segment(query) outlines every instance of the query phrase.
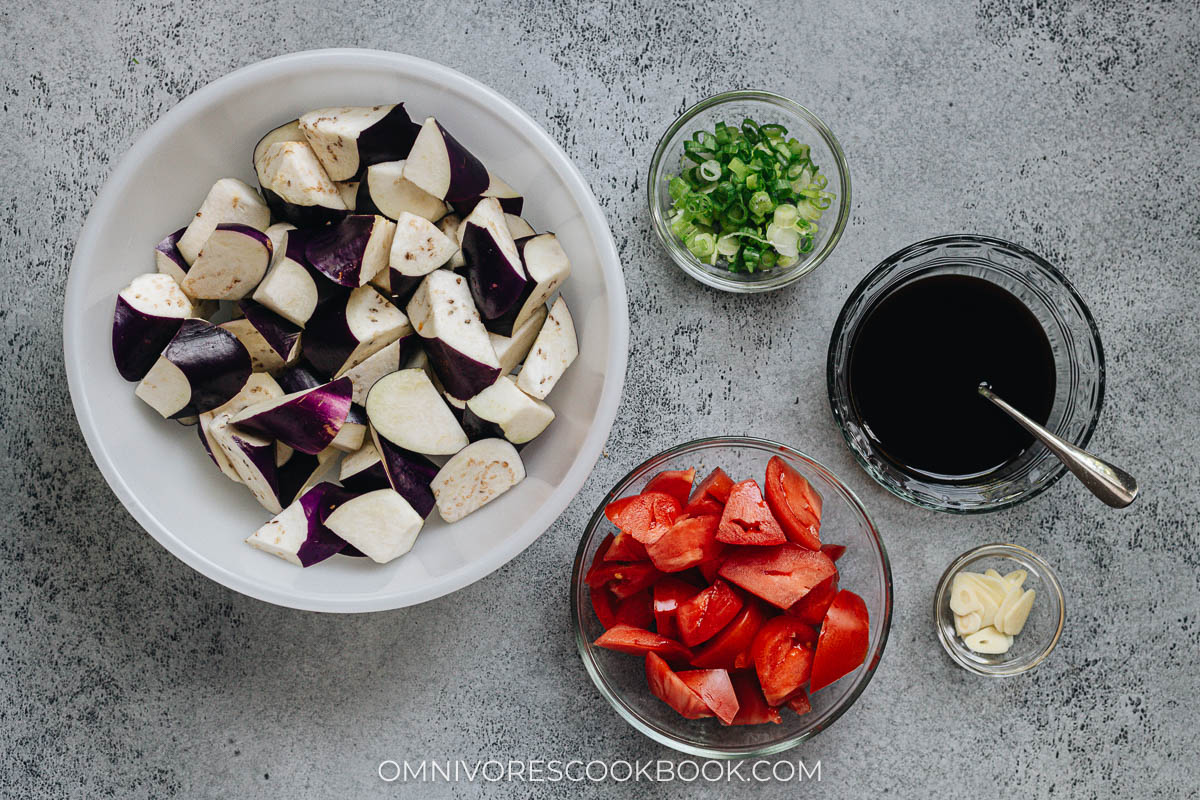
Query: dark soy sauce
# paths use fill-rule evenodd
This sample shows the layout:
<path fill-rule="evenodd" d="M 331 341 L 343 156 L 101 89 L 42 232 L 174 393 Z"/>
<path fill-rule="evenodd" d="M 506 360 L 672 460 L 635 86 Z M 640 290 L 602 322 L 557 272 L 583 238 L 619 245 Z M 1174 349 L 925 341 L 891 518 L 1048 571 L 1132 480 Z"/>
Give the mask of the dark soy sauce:
<path fill-rule="evenodd" d="M 1018 458 L 1033 442 L 1032 436 L 976 392 L 980 382 L 987 381 L 997 394 L 1038 422 L 1046 423 L 1054 401 L 1056 377 L 1053 354 L 1047 335 L 1034 314 L 1012 293 L 985 279 L 955 274 L 942 274 L 917 279 L 882 297 L 867 314 L 850 346 L 849 379 L 850 398 L 867 432 L 887 457 L 907 472 L 942 481 L 965 481 L 987 474 Z"/>

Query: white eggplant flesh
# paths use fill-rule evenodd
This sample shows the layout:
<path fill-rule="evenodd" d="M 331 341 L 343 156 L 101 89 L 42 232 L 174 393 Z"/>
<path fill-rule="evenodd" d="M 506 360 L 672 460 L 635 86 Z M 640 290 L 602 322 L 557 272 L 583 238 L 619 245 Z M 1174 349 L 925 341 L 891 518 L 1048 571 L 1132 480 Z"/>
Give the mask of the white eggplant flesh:
<path fill-rule="evenodd" d="M 466 266 L 466 262 L 461 247 L 462 219 L 454 214 L 449 214 L 438 222 L 439 230 L 457 244 L 457 250 L 445 266 L 449 269 L 456 270 Z"/>
<path fill-rule="evenodd" d="M 457 244 L 445 235 L 429 219 L 403 211 L 398 218 L 389 257 L 389 266 L 391 270 L 407 277 L 421 277 L 444 265 L 458 250 Z"/>
<path fill-rule="evenodd" d="M 272 192 L 286 203 L 304 207 L 320 207 L 338 211 L 348 210 L 341 191 L 325 172 L 313 151 L 306 142 L 280 142 L 271 145 L 264 152 L 258 168 L 258 174 L 264 188 Z"/>
<path fill-rule="evenodd" d="M 325 527 L 321 518 L 331 484 L 323 484 L 308 490 L 245 540 L 248 545 L 301 567 L 307 567 L 324 560 L 344 549 L 347 543 Z"/>
<path fill-rule="evenodd" d="M 373 164 L 367 170 L 363 180 L 358 187 L 357 206 L 363 213 L 378 213 L 397 221 L 402 213 L 410 213 L 435 222 L 445 216 L 447 208 L 444 201 L 430 194 L 403 177 L 405 160 Z"/>
<path fill-rule="evenodd" d="M 543 304 L 535 309 L 531 316 L 508 337 L 495 333 L 489 333 L 489 338 L 500 363 L 501 375 L 508 375 L 526 358 L 548 315 L 548 308 Z"/>
<path fill-rule="evenodd" d="M 514 240 L 528 237 L 536 235 L 534 228 L 525 220 L 521 217 L 510 213 L 506 213 L 505 218 L 506 224 L 510 233 Z"/>
<path fill-rule="evenodd" d="M 564 299 L 560 296 L 556 300 L 523 365 L 517 380 L 517 385 L 521 390 L 538 399 L 545 399 L 578 355 L 578 345 L 573 321 Z"/>
<path fill-rule="evenodd" d="M 452 202 L 480 196 L 490 185 L 490 176 L 484 165 L 431 116 L 424 121 L 407 157 L 403 176 L 423 190 L 441 199 Z"/>
<path fill-rule="evenodd" d="M 367 428 L 364 424 L 346 421 L 342 426 L 332 441 L 329 446 L 344 453 L 354 453 L 362 447 L 366 436 Z"/>
<path fill-rule="evenodd" d="M 505 376 L 467 402 L 467 406 L 478 418 L 498 424 L 506 439 L 514 444 L 525 444 L 540 435 L 555 418 L 554 411 L 543 401 L 529 396 L 518 388 L 516 383 L 511 377 Z"/>
<path fill-rule="evenodd" d="M 332 180 L 345 181 L 359 178 L 366 168 L 377 163 L 401 159 L 408 155 L 420 128 L 412 122 L 402 104 L 359 107 L 334 107 L 318 109 L 302 115 L 298 120 L 300 129 Z"/>
<path fill-rule="evenodd" d="M 193 304 L 170 275 L 159 272 L 142 275 L 133 279 L 130 284 L 119 292 L 114 313 L 112 344 L 114 358 L 119 372 L 127 381 L 140 381 L 150 371 L 160 354 L 180 329 L 184 320 L 193 314 Z"/>
<path fill-rule="evenodd" d="M 360 182 L 356 180 L 337 182 L 338 192 L 347 208 L 350 213 L 355 213 L 358 207 L 357 198 L 360 187 Z"/>
<path fill-rule="evenodd" d="M 401 369 L 408 343 L 412 340 L 410 336 L 394 341 L 357 364 L 343 369 L 337 373 L 335 377 L 348 377 L 352 384 L 352 400 L 354 404 L 363 405 L 370 390 L 379 379 Z"/>
<path fill-rule="evenodd" d="M 386 563 L 408 552 L 415 542 L 424 523 L 423 519 L 401 495 L 392 489 L 381 489 L 357 496 L 340 504 L 325 520 L 325 524 L 331 531 L 377 563 Z"/>
<path fill-rule="evenodd" d="M 338 375 L 359 364 L 388 345 L 413 333 L 408 318 L 373 287 L 365 286 L 352 290 L 346 297 L 328 301 L 320 306 L 306 325 L 304 336 L 303 355 L 319 373 L 329 376 Z"/>
<path fill-rule="evenodd" d="M 169 235 L 157 244 L 155 248 L 156 271 L 170 276 L 178 283 L 182 282 L 190 266 L 189 262 L 184 259 L 177 246 L 179 240 L 187 229 L 182 228 Z"/>
<path fill-rule="evenodd" d="M 468 444 L 466 435 L 426 373 L 419 369 L 406 369 L 391 374 L 376 382 L 367 396 L 366 411 L 371 425 L 379 435 L 402 448 L 426 455 L 449 455 L 457 452 Z"/>
<path fill-rule="evenodd" d="M 458 521 L 499 497 L 525 478 L 525 469 L 518 453 L 512 444 L 502 439 L 483 439 L 465 447 L 446 462 L 431 483 L 440 516 L 449 524 Z"/>
<path fill-rule="evenodd" d="M 427 275 L 407 305 L 411 326 L 422 338 L 422 343 L 442 383 L 451 395 L 465 401 L 493 383 L 500 374 L 500 365 L 475 306 L 465 276 L 439 269 Z"/>
<path fill-rule="evenodd" d="M 247 225 L 235 223 L 222 223 L 213 231 L 187 273 L 180 287 L 192 298 L 217 300 L 237 300 L 249 295 L 261 281 L 271 263 L 273 251 L 271 241 L 263 232 Z"/>
<path fill-rule="evenodd" d="M 293 229 L 284 232 L 273 258 L 273 264 L 252 295 L 253 300 L 296 325 L 303 327 L 311 317 L 322 295 L 316 281 L 321 280 L 306 264 L 303 254 L 305 235 Z"/>
<path fill-rule="evenodd" d="M 225 476 L 236 482 L 241 480 L 237 473 L 212 435 L 211 428 L 213 419 L 220 413 L 231 417 L 249 406 L 284 396 L 284 391 L 270 374 L 263 372 L 252 374 L 240 391 L 226 403 L 216 409 L 204 412 L 198 415 L 198 425 L 199 435 L 210 457 Z"/>
<path fill-rule="evenodd" d="M 278 479 L 275 444 L 272 440 L 232 427 L 230 415 L 222 413 L 215 416 L 210 423 L 209 433 L 235 470 L 241 482 L 247 487 L 258 502 L 271 513 L 279 513 L 282 509 L 279 500 Z"/>
<path fill-rule="evenodd" d="M 177 243 L 177 248 L 187 263 L 194 264 L 209 238 L 220 224 L 242 224 L 262 232 L 270 225 L 270 212 L 266 204 L 252 187 L 240 180 L 233 178 L 224 178 L 215 183 Z"/>
<path fill-rule="evenodd" d="M 253 373 L 275 373 L 295 362 L 299 354 L 299 346 L 295 350 L 295 354 L 290 362 L 281 358 L 249 320 L 244 318 L 240 318 L 223 323 L 219 326 L 236 336 L 246 349 L 250 357 Z"/>

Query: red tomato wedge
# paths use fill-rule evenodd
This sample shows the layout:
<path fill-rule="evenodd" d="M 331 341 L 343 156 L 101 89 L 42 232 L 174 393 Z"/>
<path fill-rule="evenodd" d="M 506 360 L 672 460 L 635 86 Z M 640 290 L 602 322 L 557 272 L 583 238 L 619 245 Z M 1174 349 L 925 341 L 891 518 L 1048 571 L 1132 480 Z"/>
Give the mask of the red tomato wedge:
<path fill-rule="evenodd" d="M 816 642 L 816 634 L 810 627 L 796 619 L 781 615 L 768 620 L 759 631 L 752 646 L 752 653 L 756 672 L 766 700 L 770 705 L 781 705 L 810 679 L 813 662 L 813 647 Z"/>
<path fill-rule="evenodd" d="M 757 484 L 753 479 L 734 484 L 731 490 L 721 518 L 717 537 L 720 541 L 737 545 L 778 545 L 788 541 L 787 537 L 765 502 Z"/>
<path fill-rule="evenodd" d="M 776 708 L 769 706 L 759 685 L 757 677 L 753 670 L 740 670 L 729 675 L 739 704 L 738 713 L 730 724 L 735 725 L 748 725 L 766 723 L 780 724 L 782 720 Z"/>
<path fill-rule="evenodd" d="M 815 692 L 858 668 L 865 660 L 869 644 L 869 614 L 863 599 L 853 592 L 842 590 L 835 597 L 827 612 L 822 625 L 812 668 L 810 690 Z"/>
<path fill-rule="evenodd" d="M 707 704 L 677 674 L 673 672 L 665 661 L 653 652 L 647 652 L 645 664 L 646 677 L 652 693 L 686 718 L 693 719 L 714 716 Z"/>
<path fill-rule="evenodd" d="M 671 495 L 677 499 L 681 506 L 687 505 L 688 499 L 692 489 L 695 473 L 693 467 L 686 470 L 674 470 L 661 472 L 652 478 L 646 485 L 643 492 L 660 492 Z"/>
<path fill-rule="evenodd" d="M 744 547 L 735 549 L 721 565 L 718 574 L 724 578 L 780 608 L 789 608 L 820 583 L 838 572 L 831 559 L 819 551 L 809 550 L 792 543 L 769 547 Z"/>
<path fill-rule="evenodd" d="M 762 604 L 756 598 L 748 598 L 742 609 L 732 621 L 695 652 L 692 665 L 699 668 L 712 668 L 733 669 L 737 667 L 739 656 L 745 656 L 743 666 L 749 666 L 751 662 L 748 653 L 754 640 L 755 636 L 766 620 L 766 616 Z"/>
<path fill-rule="evenodd" d="M 616 599 L 623 600 L 651 586 L 663 575 L 648 562 L 625 563 L 621 562 L 608 562 L 618 567 L 612 578 L 608 583 L 608 587 Z"/>
<path fill-rule="evenodd" d="M 725 669 L 700 669 L 678 672 L 677 676 L 694 692 L 698 695 L 723 724 L 730 725 L 735 718 L 739 708 L 738 700 L 728 673 Z"/>
<path fill-rule="evenodd" d="M 679 631 L 675 613 L 680 603 L 689 600 L 699 592 L 699 588 L 676 578 L 667 576 L 659 580 L 653 587 L 653 613 L 657 631 L 664 636 L 679 640 Z"/>
<path fill-rule="evenodd" d="M 639 495 L 623 498 L 610 503 L 605 509 L 606 517 L 622 531 L 629 534 L 640 543 L 648 544 L 654 541 L 668 530 L 682 511 L 680 502 L 670 495 L 660 492 L 645 492 Z"/>
<path fill-rule="evenodd" d="M 676 611 L 676 618 L 679 628 L 681 640 L 690 647 L 708 640 L 733 620 L 743 605 L 742 597 L 726 583 L 720 579 L 688 600 L 680 604 Z"/>
<path fill-rule="evenodd" d="M 604 556 L 604 560 L 611 561 L 644 561 L 648 559 L 646 547 L 627 533 L 621 532 L 615 538 Z"/>
<path fill-rule="evenodd" d="M 655 622 L 651 589 L 643 589 L 616 603 L 614 607 L 615 624 L 621 624 L 639 628 L 649 629 Z"/>
<path fill-rule="evenodd" d="M 609 581 L 615 568 L 613 564 L 605 564 L 606 556 L 614 540 L 613 534 L 608 534 L 602 541 L 597 550 L 588 571 L 585 575 L 584 582 L 593 587 L 601 586 Z"/>
<path fill-rule="evenodd" d="M 682 663 L 690 660 L 691 652 L 677 641 L 647 630 L 627 625 L 619 624 L 608 630 L 593 642 L 596 646 L 633 655 L 655 654 L 669 661 Z"/>
<path fill-rule="evenodd" d="M 787 700 L 786 705 L 798 715 L 804 715 L 812 711 L 810 699 L 802 687 Z"/>
<path fill-rule="evenodd" d="M 823 544 L 819 549 L 831 558 L 834 562 L 838 561 L 845 553 L 847 548 L 843 545 L 831 544 Z"/>
<path fill-rule="evenodd" d="M 733 482 L 723 470 L 718 467 L 698 484 L 693 491 L 691 502 L 687 505 L 692 506 L 706 499 L 713 500 L 722 505 L 727 502 L 729 494 L 733 487 Z"/>
<path fill-rule="evenodd" d="M 716 578 L 720 567 L 723 562 L 723 556 L 715 559 L 701 563 L 697 568 L 704 580 L 706 584 L 711 584 Z"/>
<path fill-rule="evenodd" d="M 794 617 L 811 626 L 818 627 L 822 624 L 827 611 L 839 589 L 839 576 L 835 574 L 814 587 L 811 591 L 786 611 L 788 615 Z"/>
<path fill-rule="evenodd" d="M 716 501 L 706 497 L 706 498 L 692 502 L 685 507 L 683 517 L 692 517 L 712 515 L 719 517 L 723 514 L 723 505 Z"/>
<path fill-rule="evenodd" d="M 608 629 L 617 624 L 617 620 L 614 601 L 611 594 L 605 586 L 589 588 L 591 602 L 594 612 L 602 627 Z"/>
<path fill-rule="evenodd" d="M 776 455 L 768 463 L 765 480 L 766 502 L 788 538 L 799 545 L 815 550 L 820 549 L 819 529 L 822 505 L 821 497 L 802 475 Z"/>
<path fill-rule="evenodd" d="M 707 561 L 713 560 L 719 556 L 724 546 L 717 540 L 717 526 L 720 519 L 714 515 L 701 517 L 681 518 L 668 531 L 653 542 L 645 546 L 645 550 L 655 567 L 663 572 L 680 572 Z"/>

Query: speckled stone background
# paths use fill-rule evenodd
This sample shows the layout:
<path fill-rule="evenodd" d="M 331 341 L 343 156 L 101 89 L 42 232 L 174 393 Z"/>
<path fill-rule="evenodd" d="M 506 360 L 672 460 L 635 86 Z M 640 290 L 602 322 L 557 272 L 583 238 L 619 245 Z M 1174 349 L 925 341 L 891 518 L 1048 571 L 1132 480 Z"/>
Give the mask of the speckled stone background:
<path fill-rule="evenodd" d="M 436 3 L 213 0 L 183 4 L 6 0 L 0 10 L 0 184 L 0 443 L 0 482 L 7 504 L 0 535 L 0 796 L 16 798 L 287 798 L 612 796 L 715 797 L 753 791 L 764 797 L 1196 797 L 1200 780 L 1200 459 L 1197 455 L 1200 233 L 1200 5 L 1182 2 L 780 2 Z M 112 164 L 148 125 L 188 93 L 231 70 L 268 56 L 330 45 L 398 50 L 445 62 L 496 87 L 540 121 L 576 161 L 606 210 L 625 266 L 632 330 L 626 402 L 596 471 L 560 521 L 514 562 L 472 587 L 418 608 L 353 618 L 289 611 L 240 596 L 190 571 L 144 533 L 119 504 L 92 463 L 72 415 L 61 361 L 61 295 L 76 234 Z M 896 615 L 879 674 L 854 708 L 830 730 L 788 755 L 823 764 L 820 785 L 383 784 L 375 773 L 381 759 L 671 758 L 604 706 L 577 659 L 567 625 L 568 566 L 587 515 L 613 481 L 649 453 L 696 435 L 746 432 L 790 442 L 828 464 L 860 492 L 884 532 L 894 562 Z M 845 296 L 866 270 L 898 247 L 931 235 L 965 230 L 1007 237 L 1045 254 L 1077 284 L 1098 319 L 1110 368 L 1105 411 L 1093 445 L 1144 479 L 1144 497 L 1128 512 L 1109 512 L 1069 479 L 1022 508 L 984 517 L 953 518 L 913 509 L 879 489 L 855 466 L 832 424 L 824 391 L 824 359 L 830 328 Z M 842 244 L 823 268 L 791 291 L 737 298 L 702 288 L 670 266 L 652 237 L 643 203 L 643 174 L 658 134 L 683 107 L 716 91 L 750 86 L 777 90 L 810 105 L 840 134 L 853 170 L 855 207 Z M 972 545 L 1006 539 L 1029 546 L 1060 567 L 1071 609 L 1065 636 L 1053 657 L 1030 676 L 1000 682 L 968 676 L 943 656 L 928 617 L 932 589 L 946 561 Z"/>

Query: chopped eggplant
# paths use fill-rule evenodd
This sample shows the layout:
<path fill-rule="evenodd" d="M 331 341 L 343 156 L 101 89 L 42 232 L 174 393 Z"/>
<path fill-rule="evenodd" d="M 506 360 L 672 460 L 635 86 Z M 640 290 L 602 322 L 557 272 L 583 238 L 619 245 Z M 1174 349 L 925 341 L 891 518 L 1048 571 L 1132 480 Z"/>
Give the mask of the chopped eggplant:
<path fill-rule="evenodd" d="M 465 278 L 447 270 L 435 270 L 426 277 L 407 306 L 411 324 L 420 336 L 434 368 L 448 392 L 459 400 L 466 400 L 493 383 L 500 374 L 500 365 L 475 307 Z"/>
<path fill-rule="evenodd" d="M 372 287 L 366 286 L 353 289 L 343 299 L 335 298 L 319 306 L 306 325 L 304 337 L 304 356 L 319 373 L 326 376 L 336 375 L 360 363 L 389 344 L 411 333 L 412 329 L 405 314 Z"/>
<path fill-rule="evenodd" d="M 445 216 L 447 208 L 444 201 L 430 194 L 402 176 L 406 161 L 401 160 L 370 165 L 357 189 L 356 206 L 360 213 L 374 213 L 383 215 L 397 221 L 402 213 L 410 213 L 435 222 Z"/>
<path fill-rule="evenodd" d="M 348 379 L 343 378 L 324 385 L 253 405 L 241 411 L 232 418 L 232 424 L 246 431 L 277 439 L 302 453 L 317 454 L 331 445 L 344 423 L 350 410 L 351 385 Z"/>
<path fill-rule="evenodd" d="M 141 381 L 155 364 L 159 355 L 180 329 L 184 320 L 193 314 L 192 303 L 169 274 L 151 273 L 135 277 L 130 284 L 118 293 L 114 315 L 112 338 L 112 348 L 118 372 L 128 381 Z"/>
<path fill-rule="evenodd" d="M 439 470 L 438 466 L 421 454 L 405 449 L 391 442 L 373 430 L 372 437 L 375 449 L 381 461 L 389 486 L 406 499 L 422 518 L 427 518 L 435 506 L 435 500 L 431 486 L 432 482 Z"/>
<path fill-rule="evenodd" d="M 406 158 L 412 148 L 420 127 L 412 121 L 401 104 L 364 107 L 338 107 L 317 109 L 299 117 L 299 126 L 312 149 L 316 153 L 330 178 L 335 181 L 345 181 L 359 178 L 369 165 Z"/>
<path fill-rule="evenodd" d="M 461 218 L 451 213 L 438 222 L 438 226 L 442 233 L 457 243 L 458 249 L 445 266 L 449 269 L 457 270 L 466 266 L 465 258 L 461 249 Z"/>
<path fill-rule="evenodd" d="M 351 491 L 362 493 L 384 488 L 392 488 L 379 452 L 372 440 L 367 440 L 359 450 L 346 456 L 341 463 L 339 479 L 344 487 Z"/>
<path fill-rule="evenodd" d="M 272 260 L 272 243 L 265 233 L 253 227 L 238 223 L 220 223 L 213 231 L 187 273 L 181 287 L 191 298 L 219 300 L 237 300 L 249 295 L 263 278 Z"/>
<path fill-rule="evenodd" d="M 466 262 L 470 289 L 480 314 L 485 319 L 494 319 L 502 316 L 519 302 L 528 280 L 519 251 L 510 233 L 497 200 L 489 197 L 480 202 L 462 224 L 462 248 Z"/>
<path fill-rule="evenodd" d="M 510 213 L 506 213 L 505 218 L 506 224 L 511 236 L 516 240 L 536 235 L 534 228 L 525 220 L 521 217 Z"/>
<path fill-rule="evenodd" d="M 552 306 L 547 319 L 536 339 L 517 379 L 517 386 L 526 393 L 538 399 L 544 399 L 578 355 L 577 337 L 572 318 L 564 300 L 560 295 Z"/>
<path fill-rule="evenodd" d="M 179 252 L 189 264 L 194 264 L 218 225 L 225 224 L 245 225 L 258 231 L 264 231 L 270 225 L 270 211 L 256 191 L 244 182 L 233 178 L 225 178 L 216 182 L 176 245 Z"/>
<path fill-rule="evenodd" d="M 329 487 L 336 489 L 332 484 L 318 484 L 303 494 L 245 540 L 250 546 L 302 567 L 307 567 L 320 562 L 343 550 L 347 543 L 331 531 L 321 521 L 321 507 Z"/>
<path fill-rule="evenodd" d="M 293 393 L 317 387 L 325 383 L 310 366 L 301 361 L 289 367 L 277 375 L 276 379 L 285 393 Z"/>
<path fill-rule="evenodd" d="M 480 440 L 465 447 L 446 462 L 432 482 L 432 488 L 440 516 L 447 522 L 455 522 L 467 516 L 506 492 L 525 478 L 525 470 L 519 455 L 511 443 L 499 438 Z"/>
<path fill-rule="evenodd" d="M 275 373 L 285 368 L 288 364 L 276 352 L 267 341 L 248 319 L 239 318 L 220 324 L 220 327 L 234 334 L 246 349 L 250 356 L 252 369 L 256 373 Z"/>
<path fill-rule="evenodd" d="M 554 234 L 547 233 L 519 240 L 517 244 L 528 279 L 521 292 L 519 301 L 512 306 L 506 314 L 486 322 L 490 331 L 504 335 L 511 335 L 512 331 L 521 327 L 544 306 L 546 302 L 560 287 L 569 276 L 571 268 L 569 260 Z"/>
<path fill-rule="evenodd" d="M 336 184 L 340 195 L 347 208 L 350 213 L 354 213 L 358 208 L 357 198 L 360 187 L 360 182 L 356 180 L 340 182 Z M 364 208 L 363 213 L 368 213 Z"/>
<path fill-rule="evenodd" d="M 501 375 L 507 375 L 519 364 L 525 360 L 548 315 L 548 308 L 544 304 L 537 307 L 529 318 L 509 336 L 489 332 L 489 338 L 500 363 Z"/>
<path fill-rule="evenodd" d="M 241 482 L 247 486 L 257 501 L 272 514 L 283 510 L 279 500 L 278 478 L 275 443 L 270 439 L 235 428 L 230 424 L 231 416 L 222 412 L 216 415 L 210 423 L 209 434 L 236 472 Z"/>
<path fill-rule="evenodd" d="M 285 393 L 278 383 L 266 372 L 252 374 L 240 391 L 226 403 L 218 408 L 198 414 L 198 435 L 210 457 L 225 475 L 236 482 L 240 482 L 240 478 L 221 448 L 215 441 L 211 431 L 212 422 L 219 413 L 231 417 L 245 408 L 258 403 L 282 397 Z"/>
<path fill-rule="evenodd" d="M 428 193 L 451 202 L 479 197 L 490 186 L 490 175 L 480 160 L 473 155 L 431 116 L 424 121 L 408 155 L 403 172 L 404 177 Z"/>
<path fill-rule="evenodd" d="M 352 288 L 365 285 L 381 270 L 386 268 L 396 224 L 382 216 L 353 214 L 309 236 L 305 249 L 305 255 L 308 263 L 335 283 Z"/>
<path fill-rule="evenodd" d="M 326 526 L 335 534 L 377 563 L 386 563 L 410 551 L 425 521 L 400 494 L 391 489 L 381 489 L 357 496 L 342 503 L 324 520 Z"/>
<path fill-rule="evenodd" d="M 300 355 L 301 328 L 297 325 L 266 307 L 252 300 L 243 300 L 238 302 L 238 307 L 246 320 L 255 328 L 262 338 L 282 361 L 287 364 L 293 363 Z"/>
<path fill-rule="evenodd" d="M 349 453 L 355 452 L 363 446 L 368 426 L 365 410 L 362 406 L 352 404 L 345 420 L 337 434 L 329 446 L 342 452 Z"/>
<path fill-rule="evenodd" d="M 289 504 L 320 483 L 325 477 L 338 463 L 339 452 L 330 448 L 316 454 L 296 453 L 278 471 L 279 497 L 281 504 Z"/>
<path fill-rule="evenodd" d="M 273 264 L 252 295 L 253 300 L 291 322 L 302 327 L 306 324 L 321 301 L 332 297 L 343 290 L 310 267 L 304 254 L 310 232 L 294 229 L 285 232 L 282 238 L 282 253 L 277 252 Z"/>
<path fill-rule="evenodd" d="M 554 411 L 542 400 L 531 397 L 521 390 L 511 377 L 505 376 L 466 402 L 468 409 L 481 419 L 499 425 L 505 439 L 515 444 L 523 444 L 539 436 L 555 418 Z"/>
<path fill-rule="evenodd" d="M 523 197 L 512 188 L 508 183 L 489 172 L 488 177 L 488 183 L 485 189 L 477 196 L 453 202 L 454 211 L 463 216 L 470 214 L 478 203 L 485 198 L 494 198 L 498 200 L 503 210 L 507 213 L 515 216 L 520 215 L 523 209 Z"/>
<path fill-rule="evenodd" d="M 232 333 L 203 320 L 186 319 L 137 387 L 135 394 L 166 418 L 191 416 L 214 409 L 230 400 L 245 384 L 252 373 L 250 357 L 246 349 Z"/>
<path fill-rule="evenodd" d="M 178 242 L 186 230 L 185 227 L 174 232 L 166 237 L 156 245 L 155 250 L 156 267 L 157 271 L 170 276 L 179 284 L 183 281 L 190 266 L 188 261 L 184 259 L 177 246 Z"/>
<path fill-rule="evenodd" d="M 296 119 L 267 133 L 256 145 L 253 156 L 253 165 L 267 204 L 275 217 L 303 227 L 321 226 L 346 216 L 348 208 L 340 191 L 327 174 L 307 142 Z"/>
<path fill-rule="evenodd" d="M 391 374 L 376 382 L 367 396 L 366 410 L 371 425 L 381 437 L 405 449 L 428 455 L 447 455 L 455 453 L 467 444 L 467 437 L 426 373 L 419 369 L 405 369 Z"/>
<path fill-rule="evenodd" d="M 365 403 L 368 392 L 379 379 L 402 368 L 410 344 L 414 337 L 412 333 L 387 345 L 358 364 L 341 370 L 335 377 L 346 377 L 351 380 L 353 402 L 360 405 Z"/>
<path fill-rule="evenodd" d="M 411 295 L 416 289 L 422 277 L 447 263 L 458 250 L 458 246 L 427 219 L 405 212 L 398 219 L 389 258 L 389 267 L 381 271 L 372 282 L 385 292 L 395 295 Z"/>

